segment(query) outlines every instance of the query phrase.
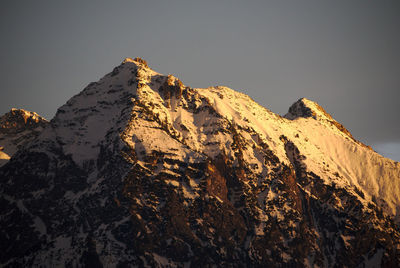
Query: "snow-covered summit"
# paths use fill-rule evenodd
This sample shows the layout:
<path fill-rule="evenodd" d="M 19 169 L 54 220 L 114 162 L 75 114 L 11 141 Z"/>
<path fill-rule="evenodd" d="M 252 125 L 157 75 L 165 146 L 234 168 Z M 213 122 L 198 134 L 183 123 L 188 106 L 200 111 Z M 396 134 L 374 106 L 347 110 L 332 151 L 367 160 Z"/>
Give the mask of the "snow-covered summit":
<path fill-rule="evenodd" d="M 317 103 L 306 98 L 302 98 L 297 101 L 290 107 L 288 113 L 284 117 L 292 120 L 295 119 L 299 117 L 313 117 L 314 119 L 321 118 L 327 118 L 332 119 L 332 117 Z"/>
<path fill-rule="evenodd" d="M 294 120 L 300 117 L 305 118 L 313 118 L 320 121 L 327 123 L 335 127 L 352 139 L 354 139 L 350 132 L 341 124 L 334 119 L 333 119 L 331 115 L 326 112 L 319 104 L 306 98 L 301 98 L 290 107 L 288 113 L 284 117 L 291 120 Z"/>
<path fill-rule="evenodd" d="M 144 91 L 139 87 L 148 83 L 153 83 L 153 87 L 158 85 L 166 80 L 148 67 L 146 62 L 139 58 L 132 59 L 127 57 L 120 65 L 114 68 L 112 72 L 106 75 L 97 82 L 92 82 L 81 92 L 72 98 L 64 105 L 59 108 L 55 116 L 51 121 L 52 129 L 41 135 L 46 139 L 48 136 L 55 135 L 60 143 L 64 152 L 72 157 L 79 165 L 83 165 L 88 162 L 93 161 L 98 155 L 105 138 L 119 136 L 126 126 L 127 122 L 131 115 L 135 100 L 140 91 Z"/>
<path fill-rule="evenodd" d="M 288 155 L 286 143 L 282 136 L 295 145 L 306 158 L 301 162 L 311 171 L 327 181 L 333 181 L 345 187 L 355 187 L 364 191 L 367 200 L 376 199 L 390 215 L 398 215 L 400 208 L 400 185 L 392 182 L 400 179 L 400 170 L 398 164 L 377 154 L 364 145 L 354 139 L 348 130 L 334 119 L 318 104 L 305 98 L 299 100 L 291 106 L 288 113 L 283 118 L 258 104 L 246 95 L 225 87 L 193 88 L 186 86 L 177 78 L 171 75 L 163 75 L 152 70 L 144 60 L 139 58 L 127 58 L 118 67 L 98 81 L 90 84 L 80 93 L 72 98 L 60 108 L 52 122 L 53 130 L 65 153 L 71 156 L 78 165 L 86 166 L 99 156 L 101 149 L 107 144 L 107 140 L 120 139 L 119 149 L 126 145 L 136 152 L 138 161 L 144 161 L 142 156 L 154 152 L 167 153 L 180 160 L 193 158 L 198 153 L 214 159 L 222 152 L 235 162 L 238 154 L 231 148 L 234 141 L 228 129 L 234 128 L 246 141 L 241 153 L 242 160 L 253 167 L 253 172 L 261 176 L 267 174 L 269 169 L 259 157 L 257 151 L 261 143 L 268 144 L 268 148 L 284 163 L 293 166 L 293 158 Z M 159 172 L 169 168 L 160 166 Z M 391 168 L 382 169 L 383 165 Z"/>
<path fill-rule="evenodd" d="M 127 59 L 98 81 L 91 83 L 59 109 L 50 123 L 31 144 L 15 155 L 7 165 L 0 169 L 0 180 L 6 187 L 0 189 L 0 201 L 10 217 L 2 215 L 0 222 L 9 243 L 0 246 L 0 264 L 43 266 L 94 266 L 101 262 L 105 265 L 168 266 L 277 266 L 321 267 L 362 266 L 377 260 L 390 266 L 400 251 L 400 235 L 392 219 L 400 220 L 400 164 L 379 155 L 358 142 L 318 104 L 307 99 L 297 100 L 284 118 L 263 107 L 246 95 L 226 87 L 191 88 L 172 75 L 163 75 L 151 69 L 143 58 Z"/>

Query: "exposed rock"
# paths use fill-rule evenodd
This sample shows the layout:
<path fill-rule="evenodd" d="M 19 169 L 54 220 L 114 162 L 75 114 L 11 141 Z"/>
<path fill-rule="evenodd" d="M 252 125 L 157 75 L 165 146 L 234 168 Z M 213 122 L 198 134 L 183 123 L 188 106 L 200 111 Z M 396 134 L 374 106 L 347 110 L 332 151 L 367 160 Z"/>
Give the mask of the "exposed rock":
<path fill-rule="evenodd" d="M 317 120 L 323 121 L 328 123 L 335 127 L 340 131 L 356 142 L 365 147 L 371 150 L 373 149 L 370 146 L 366 145 L 361 142 L 356 140 L 348 130 L 341 124 L 332 118 L 332 116 L 325 111 L 320 105 L 312 101 L 305 98 L 301 98 L 290 107 L 288 113 L 284 117 L 288 119 L 293 120 L 297 118 L 302 117 L 306 118 L 311 117 Z"/>
<path fill-rule="evenodd" d="M 30 142 L 34 141 L 35 139 L 48 123 L 48 121 L 34 112 L 30 112 L 22 109 L 16 109 L 14 108 L 9 112 L 0 117 L 0 166 L 1 166 L 8 162 L 8 161 L 16 151 L 24 146 Z"/>
<path fill-rule="evenodd" d="M 395 267 L 400 261 L 400 232 L 395 210 L 399 205 L 400 166 L 355 142 L 348 133 L 332 124 L 332 118 L 314 103 L 312 107 L 303 100 L 290 110 L 290 119 L 300 116 L 305 120 L 287 120 L 258 105 L 247 96 L 224 87 L 193 89 L 186 87 L 175 77 L 162 75 L 151 70 L 142 59 L 128 59 L 99 81 L 91 84 L 61 107 L 49 126 L 14 156 L 8 164 L 0 168 L 0 204 L 2 208 L 0 223 L 0 265 L 6 267 L 110 267 L 346 267 L 380 266 Z"/>
<path fill-rule="evenodd" d="M 22 109 L 16 109 L 14 108 L 9 112 L 0 117 L 0 134 L 4 135 L 9 134 L 17 134 L 22 131 L 27 130 L 31 130 L 35 129 L 39 127 L 44 127 L 47 125 L 48 121 L 34 112 L 30 112 Z"/>

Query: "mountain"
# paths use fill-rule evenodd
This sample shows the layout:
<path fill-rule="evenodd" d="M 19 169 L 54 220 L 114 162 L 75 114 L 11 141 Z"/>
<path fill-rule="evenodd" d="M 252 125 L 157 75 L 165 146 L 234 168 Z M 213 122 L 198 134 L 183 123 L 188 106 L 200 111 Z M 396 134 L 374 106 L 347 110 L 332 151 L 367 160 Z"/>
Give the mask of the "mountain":
<path fill-rule="evenodd" d="M 34 140 L 43 129 L 48 123 L 46 119 L 33 112 L 26 111 L 22 109 L 17 109 L 13 108 L 11 111 L 0 117 L 0 166 L 4 165 L 17 150 L 22 147 L 26 144 Z"/>
<path fill-rule="evenodd" d="M 0 201 L 2 209 L 0 220 L 0 264 L 5 267 L 25 266 L 120 267 L 201 267 L 205 266 L 250 267 L 395 267 L 400 263 L 400 163 L 385 158 L 357 140 L 315 102 L 303 98 L 296 102 L 284 117 L 275 114 L 243 94 L 222 86 L 199 89 L 190 88 L 172 75 L 163 75 L 150 69 L 144 60 L 126 58 L 123 63 L 97 82 L 91 83 L 59 109 L 54 117 L 33 141 L 20 148 L 0 170 Z"/>

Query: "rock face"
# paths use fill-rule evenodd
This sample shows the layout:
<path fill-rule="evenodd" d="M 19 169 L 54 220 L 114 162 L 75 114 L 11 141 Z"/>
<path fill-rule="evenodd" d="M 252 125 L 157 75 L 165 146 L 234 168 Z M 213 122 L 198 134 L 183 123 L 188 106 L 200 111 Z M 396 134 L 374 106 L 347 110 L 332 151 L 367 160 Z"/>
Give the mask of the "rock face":
<path fill-rule="evenodd" d="M 48 123 L 48 121 L 42 117 L 33 112 L 26 111 L 22 109 L 14 109 L 14 107 L 11 111 L 0 117 L 0 166 L 4 165 L 17 150 L 35 139 L 38 135 Z"/>
<path fill-rule="evenodd" d="M 215 265 L 225 267 L 369 267 L 377 266 L 394 267 L 400 263 L 400 232 L 399 228 L 400 200 L 400 164 L 381 156 L 357 142 L 349 133 L 338 127 L 332 117 L 318 109 L 316 103 L 303 100 L 290 109 L 286 119 L 260 106 L 247 96 L 225 87 L 192 89 L 173 76 L 165 76 L 150 69 L 145 61 L 137 58 L 126 60 L 98 82 L 92 83 L 58 110 L 56 115 L 35 140 L 22 148 L 0 170 L 1 195 L 0 264 L 6 267 L 24 266 L 151 267 L 199 267 Z"/>
<path fill-rule="evenodd" d="M 292 120 L 301 117 L 307 118 L 311 117 L 317 120 L 324 121 L 331 124 L 337 128 L 337 129 L 345 134 L 354 140 L 353 136 L 351 134 L 344 126 L 333 119 L 321 106 L 316 103 L 305 98 L 302 98 L 293 104 L 289 109 L 288 113 L 284 117 Z"/>

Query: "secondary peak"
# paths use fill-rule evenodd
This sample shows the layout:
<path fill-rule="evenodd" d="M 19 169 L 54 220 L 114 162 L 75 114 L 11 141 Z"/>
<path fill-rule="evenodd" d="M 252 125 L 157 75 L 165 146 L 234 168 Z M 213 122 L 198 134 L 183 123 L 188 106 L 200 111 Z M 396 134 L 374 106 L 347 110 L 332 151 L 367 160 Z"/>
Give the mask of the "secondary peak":
<path fill-rule="evenodd" d="M 332 120 L 332 117 L 317 103 L 306 98 L 302 98 L 297 101 L 290 107 L 288 113 L 284 117 L 292 120 L 301 117 L 307 118 L 308 117 L 313 117 L 314 119 L 323 118 L 327 119 Z"/>

